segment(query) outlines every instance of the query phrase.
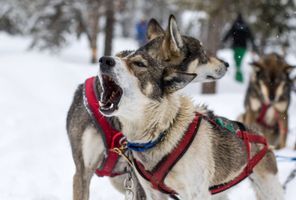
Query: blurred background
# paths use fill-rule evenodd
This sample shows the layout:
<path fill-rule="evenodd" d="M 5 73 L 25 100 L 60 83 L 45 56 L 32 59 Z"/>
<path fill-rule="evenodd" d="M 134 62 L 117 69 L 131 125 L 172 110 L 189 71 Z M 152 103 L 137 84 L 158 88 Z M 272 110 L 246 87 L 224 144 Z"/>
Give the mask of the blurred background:
<path fill-rule="evenodd" d="M 142 22 L 146 23 L 152 16 L 162 24 L 166 26 L 169 14 L 174 14 L 180 23 L 180 28 L 185 35 L 190 35 L 199 38 L 212 51 L 221 48 L 220 42 L 223 35 L 237 17 L 238 13 L 242 14 L 252 30 L 254 35 L 255 41 L 260 51 L 264 51 L 278 46 L 283 53 L 290 51 L 295 51 L 295 45 L 293 43 L 296 37 L 296 9 L 294 0 L 246 0 L 242 1 L 222 0 L 205 0 L 201 1 L 191 0 L 115 0 L 111 1 L 105 0 L 5 0 L 1 0 L 0 15 L 0 31 L 13 35 L 30 36 L 32 40 L 28 48 L 37 48 L 41 50 L 48 50 L 57 51 L 72 43 L 74 37 L 78 40 L 85 35 L 89 44 L 91 61 L 95 62 L 98 56 L 102 55 L 111 54 L 113 45 L 112 41 L 114 37 L 131 38 L 137 39 L 137 25 Z M 104 43 L 102 49 L 98 49 L 99 42 L 97 38 L 99 34 L 105 35 Z"/>
<path fill-rule="evenodd" d="M 96 75 L 98 68 L 98 59 L 104 55 L 113 55 L 122 50 L 135 50 L 147 42 L 146 35 L 147 24 L 150 18 L 156 18 L 166 29 L 170 13 L 175 15 L 181 33 L 199 39 L 207 50 L 230 64 L 227 74 L 218 82 L 203 84 L 193 84 L 183 90 L 198 104 L 206 104 L 218 114 L 234 120 L 244 110 L 243 103 L 251 69 L 249 63 L 263 53 L 276 52 L 284 56 L 290 65 L 296 65 L 296 0 L 245 0 L 241 1 L 227 0 L 35 0 L 0 0 L 0 134 L 0 199 L 9 200 L 58 200 L 71 199 L 74 168 L 70 147 L 65 129 L 66 117 L 76 87 L 88 77 Z M 91 199 L 124 199 L 121 195 L 114 190 L 106 178 L 94 178 L 91 187 Z M 234 44 L 229 36 L 240 16 L 243 21 L 238 28 L 248 28 L 249 34 L 244 37 L 245 44 L 245 54 L 240 57 L 240 67 L 234 58 Z M 288 156 L 296 156 L 293 146 L 296 138 L 296 109 L 295 94 L 293 94 L 289 111 L 290 120 L 288 147 L 276 153 Z M 255 199 L 254 193 L 250 189 L 250 184 L 246 181 L 232 191 L 231 200 Z M 283 183 L 296 164 L 282 161 L 279 165 L 281 183 Z M 286 189 L 286 199 L 294 200 L 296 193 L 296 181 L 294 180 Z"/>
<path fill-rule="evenodd" d="M 295 52 L 296 26 L 296 6 L 294 0 L 246 0 L 242 1 L 222 0 L 206 0 L 202 1 L 188 0 L 152 0 L 148 1 L 142 0 L 69 0 L 0 0 L 0 31 L 15 36 L 22 36 L 31 38 L 27 48 L 53 52 L 58 54 L 68 46 L 79 40 L 86 40 L 89 49 L 82 49 L 89 54 L 89 62 L 96 63 L 99 56 L 115 53 L 114 38 L 124 38 L 136 41 L 137 45 L 128 44 L 123 49 L 134 49 L 138 46 L 146 43 L 146 27 L 148 20 L 152 17 L 156 19 L 165 27 L 167 23 L 169 14 L 174 14 L 178 20 L 181 32 L 199 39 L 211 53 L 216 54 L 217 50 L 230 46 L 229 42 L 221 43 L 224 36 L 231 27 L 233 22 L 240 13 L 252 31 L 253 37 L 252 41 L 256 46 L 256 53 L 275 51 L 284 55 L 290 52 Z M 214 84 L 208 84 L 208 87 L 202 89 L 204 93 L 215 93 L 216 89 Z"/>

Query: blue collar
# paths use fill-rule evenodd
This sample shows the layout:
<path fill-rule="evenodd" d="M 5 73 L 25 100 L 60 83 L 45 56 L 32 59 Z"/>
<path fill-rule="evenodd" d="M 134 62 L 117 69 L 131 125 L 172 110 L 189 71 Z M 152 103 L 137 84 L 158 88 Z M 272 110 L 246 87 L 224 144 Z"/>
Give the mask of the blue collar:
<path fill-rule="evenodd" d="M 165 135 L 163 132 L 158 136 L 158 138 L 153 141 L 150 141 L 146 143 L 134 143 L 127 141 L 127 148 L 134 151 L 143 152 L 156 146 L 158 143 L 162 141 L 162 140 Z"/>

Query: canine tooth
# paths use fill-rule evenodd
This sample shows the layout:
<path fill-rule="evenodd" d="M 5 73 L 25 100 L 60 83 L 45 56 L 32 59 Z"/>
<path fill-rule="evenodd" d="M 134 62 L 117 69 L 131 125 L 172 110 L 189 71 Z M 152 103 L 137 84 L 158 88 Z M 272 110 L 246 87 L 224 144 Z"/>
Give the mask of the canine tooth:
<path fill-rule="evenodd" d="M 99 102 L 100 107 L 104 106 L 105 104 L 100 101 Z"/>

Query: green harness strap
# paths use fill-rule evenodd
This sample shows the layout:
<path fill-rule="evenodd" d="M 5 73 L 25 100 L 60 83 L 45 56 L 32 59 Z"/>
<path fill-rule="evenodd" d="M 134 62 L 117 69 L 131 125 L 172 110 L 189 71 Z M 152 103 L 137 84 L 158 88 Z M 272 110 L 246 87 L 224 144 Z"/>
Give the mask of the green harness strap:
<path fill-rule="evenodd" d="M 236 134 L 236 132 L 234 128 L 232 123 L 231 122 L 227 123 L 224 123 L 224 120 L 218 117 L 219 118 L 215 118 L 215 122 L 220 126 L 230 131 L 231 133 Z"/>

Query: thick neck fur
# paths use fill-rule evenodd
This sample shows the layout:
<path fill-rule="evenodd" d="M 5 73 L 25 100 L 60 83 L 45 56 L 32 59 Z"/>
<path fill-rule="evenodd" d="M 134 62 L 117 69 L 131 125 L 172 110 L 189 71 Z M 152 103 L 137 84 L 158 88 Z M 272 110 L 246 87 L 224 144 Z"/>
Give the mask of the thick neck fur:
<path fill-rule="evenodd" d="M 127 138 L 131 142 L 148 142 L 157 138 L 160 133 L 164 132 L 165 136 L 164 140 L 153 148 L 142 153 L 137 152 L 133 152 L 136 158 L 143 162 L 148 163 L 147 168 L 152 168 L 160 159 L 171 151 L 178 143 L 187 129 L 189 124 L 191 123 L 195 115 L 195 108 L 191 100 L 187 97 L 176 95 L 172 95 L 162 100 L 161 103 L 157 102 L 148 104 L 142 112 L 143 114 L 139 120 L 131 120 L 131 118 L 120 117 L 123 127 L 123 132 Z"/>

